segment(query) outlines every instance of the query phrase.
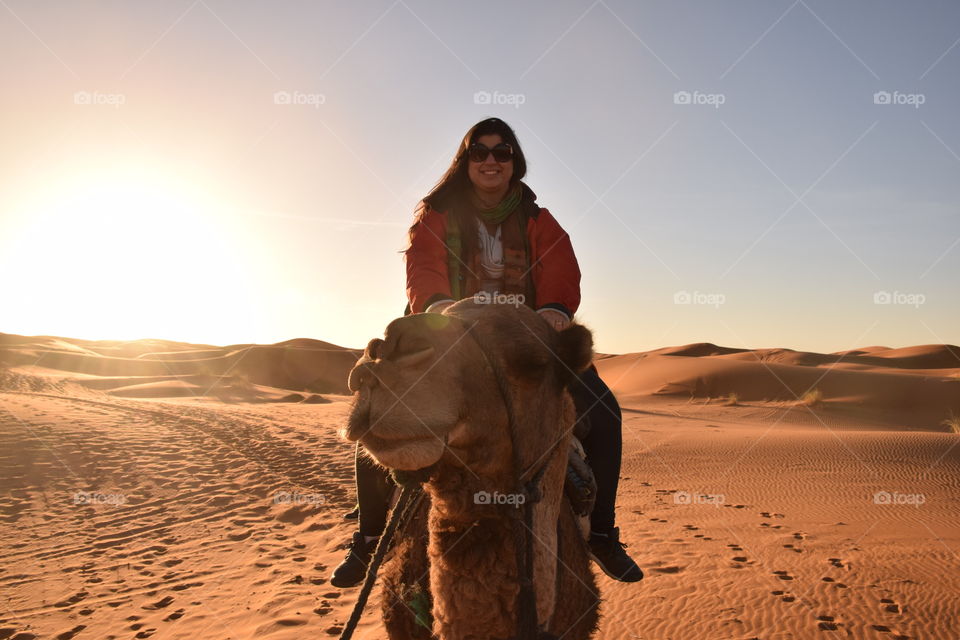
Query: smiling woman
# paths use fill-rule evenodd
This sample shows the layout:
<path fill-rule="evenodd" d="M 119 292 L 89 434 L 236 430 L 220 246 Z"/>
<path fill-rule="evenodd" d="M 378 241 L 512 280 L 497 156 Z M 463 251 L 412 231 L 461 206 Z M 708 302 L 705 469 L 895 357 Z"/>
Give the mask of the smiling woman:
<path fill-rule="evenodd" d="M 3 330 L 35 334 L 40 332 L 94 339 L 133 339 L 153 337 L 187 340 L 223 340 L 225 327 L 237 325 L 238 310 L 253 304 L 257 268 L 247 257 L 246 233 L 228 217 L 226 203 L 183 179 L 136 169 L 121 169 L 79 176 L 50 188 L 46 195 L 21 204 L 2 223 L 0 238 L 0 267 L 5 275 L 6 299 Z"/>

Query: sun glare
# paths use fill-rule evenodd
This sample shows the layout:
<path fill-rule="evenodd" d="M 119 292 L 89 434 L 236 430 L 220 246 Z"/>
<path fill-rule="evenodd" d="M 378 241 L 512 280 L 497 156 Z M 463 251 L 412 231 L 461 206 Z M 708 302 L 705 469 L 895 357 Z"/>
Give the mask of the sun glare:
<path fill-rule="evenodd" d="M 221 335 L 230 318 L 250 294 L 248 277 L 257 271 L 243 251 L 250 246 L 236 217 L 229 217 L 226 203 L 189 181 L 168 175 L 127 169 L 79 176 L 49 188 L 46 195 L 22 204 L 3 223 L 1 262 L 5 273 L 18 276 L 6 279 L 7 307 L 4 332 L 49 333 L 96 339 L 132 339 L 148 337 L 194 340 Z"/>

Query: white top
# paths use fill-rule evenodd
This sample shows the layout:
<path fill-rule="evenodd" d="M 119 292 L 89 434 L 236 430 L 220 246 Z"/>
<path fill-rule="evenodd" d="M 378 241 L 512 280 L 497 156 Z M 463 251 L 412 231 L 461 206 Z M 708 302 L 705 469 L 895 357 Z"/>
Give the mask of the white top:
<path fill-rule="evenodd" d="M 495 234 L 491 234 L 484 223 L 478 219 L 478 235 L 480 252 L 479 257 L 480 264 L 487 276 L 491 279 L 499 279 L 503 276 L 504 270 L 503 244 L 501 234 L 501 225 L 497 225 Z"/>

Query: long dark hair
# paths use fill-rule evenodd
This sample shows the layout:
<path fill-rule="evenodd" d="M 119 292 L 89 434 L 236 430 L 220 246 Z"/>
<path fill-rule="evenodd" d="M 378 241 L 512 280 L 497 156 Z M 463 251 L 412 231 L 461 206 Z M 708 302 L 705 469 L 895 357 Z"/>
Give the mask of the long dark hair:
<path fill-rule="evenodd" d="M 468 149 L 479 138 L 486 135 L 497 134 L 501 136 L 502 141 L 513 147 L 513 172 L 510 183 L 511 187 L 525 176 L 527 169 L 526 159 L 515 133 L 511 127 L 501 119 L 493 117 L 478 122 L 469 129 L 461 141 L 452 163 L 430 192 L 422 199 L 417 208 L 413 225 L 410 230 L 411 235 L 414 227 L 422 218 L 429 208 L 448 212 L 459 217 L 459 229 L 469 229 L 470 219 L 474 213 L 467 194 L 472 187 L 468 174 Z M 463 234 L 463 249 L 468 253 L 476 242 L 474 234 Z"/>

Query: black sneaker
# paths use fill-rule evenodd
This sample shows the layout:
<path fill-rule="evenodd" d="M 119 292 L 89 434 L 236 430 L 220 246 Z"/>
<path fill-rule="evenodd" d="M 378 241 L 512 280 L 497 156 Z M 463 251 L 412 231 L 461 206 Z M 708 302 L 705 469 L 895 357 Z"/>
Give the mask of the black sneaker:
<path fill-rule="evenodd" d="M 643 578 L 643 572 L 623 549 L 628 545 L 619 541 L 619 529 L 614 527 L 605 535 L 591 532 L 590 541 L 590 555 L 604 573 L 613 579 L 624 582 L 637 582 Z"/>
<path fill-rule="evenodd" d="M 357 531 L 353 536 L 348 548 L 348 552 L 343 562 L 335 568 L 330 579 L 330 584 L 336 587 L 343 588 L 356 586 L 364 580 L 369 562 L 377 544 L 377 539 L 367 543 L 366 537 Z"/>

